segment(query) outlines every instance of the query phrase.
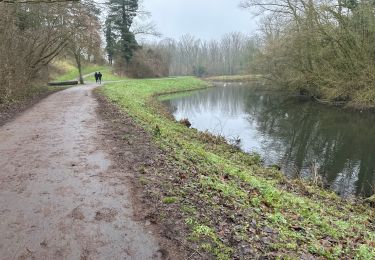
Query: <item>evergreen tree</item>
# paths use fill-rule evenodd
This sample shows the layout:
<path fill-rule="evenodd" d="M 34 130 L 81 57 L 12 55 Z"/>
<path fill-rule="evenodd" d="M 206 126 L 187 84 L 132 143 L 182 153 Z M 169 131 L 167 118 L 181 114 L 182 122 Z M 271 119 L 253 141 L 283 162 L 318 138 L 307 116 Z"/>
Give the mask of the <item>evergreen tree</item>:
<path fill-rule="evenodd" d="M 138 7 L 138 0 L 108 0 L 109 13 L 106 24 L 107 24 L 106 32 L 107 44 L 107 50 L 108 56 L 113 56 L 114 46 L 115 41 L 117 50 L 125 60 L 128 64 L 133 56 L 134 49 L 135 51 L 138 47 L 134 33 L 129 30 L 133 22 L 134 17 L 137 15 Z"/>
<path fill-rule="evenodd" d="M 106 50 L 108 58 L 109 64 L 111 64 L 112 65 L 115 52 L 116 44 L 115 40 L 115 36 L 113 32 L 113 28 L 112 22 L 108 19 L 107 18 L 105 25 L 105 36 L 107 45 L 106 46 Z"/>

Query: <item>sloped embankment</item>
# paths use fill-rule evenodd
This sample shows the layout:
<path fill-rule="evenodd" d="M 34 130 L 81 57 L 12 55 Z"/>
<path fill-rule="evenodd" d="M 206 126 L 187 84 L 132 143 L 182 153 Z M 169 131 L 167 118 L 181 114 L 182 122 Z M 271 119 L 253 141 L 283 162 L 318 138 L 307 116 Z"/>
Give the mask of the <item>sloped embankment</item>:
<path fill-rule="evenodd" d="M 325 191 L 311 184 L 286 179 L 281 172 L 261 166 L 258 157 L 244 153 L 226 143 L 223 139 L 188 128 L 174 121 L 155 98 L 157 94 L 195 89 L 207 86 L 208 84 L 197 79 L 185 77 L 184 78 L 149 80 L 128 80 L 121 83 L 106 85 L 102 92 L 147 133 L 153 145 L 158 152 L 138 168 L 137 183 L 141 188 L 143 206 L 147 209 L 146 218 L 164 228 L 164 236 L 176 241 L 197 257 L 210 256 L 220 259 L 251 259 L 263 256 L 274 258 L 279 256 L 308 259 L 321 258 L 349 258 L 370 259 L 375 257 L 375 237 L 374 210 L 368 206 L 353 202 L 344 201 L 331 192 Z M 123 146 L 132 142 L 133 137 L 124 135 Z"/>

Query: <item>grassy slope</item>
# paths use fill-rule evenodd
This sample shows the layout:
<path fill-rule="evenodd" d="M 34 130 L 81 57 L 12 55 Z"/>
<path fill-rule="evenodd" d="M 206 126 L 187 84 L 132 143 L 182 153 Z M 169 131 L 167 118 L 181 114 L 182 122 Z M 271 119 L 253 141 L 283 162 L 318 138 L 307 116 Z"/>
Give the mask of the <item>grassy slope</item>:
<path fill-rule="evenodd" d="M 220 259 L 229 259 L 238 255 L 240 248 L 251 247 L 247 250 L 265 255 L 299 258 L 304 254 L 333 259 L 345 257 L 363 259 L 375 258 L 374 210 L 369 207 L 343 201 L 334 194 L 299 181 L 286 180 L 281 173 L 272 169 L 266 169 L 259 165 L 259 158 L 241 152 L 212 136 L 189 129 L 169 119 L 159 112 L 163 111 L 155 98 L 156 94 L 206 87 L 207 83 L 194 78 L 186 78 L 151 80 L 128 80 L 122 83 L 109 84 L 102 90 L 112 101 L 117 103 L 145 129 L 153 133 L 155 143 L 168 154 L 172 163 L 184 174 L 184 182 L 177 187 L 163 183 L 170 189 L 167 193 L 173 195 L 160 199 L 165 203 L 177 203 L 185 218 L 185 222 L 191 232 L 189 239 L 203 250 L 210 252 Z"/>
<path fill-rule="evenodd" d="M 88 66 L 90 67 L 85 67 L 83 71 L 84 71 L 84 75 L 86 74 L 93 73 L 97 71 L 99 71 L 101 72 L 103 76 L 102 80 L 105 81 L 115 81 L 122 80 L 125 78 L 116 75 L 113 73 L 113 69 L 111 67 L 107 66 Z M 86 81 L 94 82 L 95 80 L 93 75 L 86 78 Z"/>
<path fill-rule="evenodd" d="M 103 81 L 112 81 L 121 80 L 124 78 L 114 75 L 111 67 L 108 66 L 89 64 L 83 66 L 83 75 L 89 74 L 94 72 L 99 71 L 103 74 Z M 60 61 L 55 64 L 58 68 L 64 72 L 62 75 L 55 75 L 55 77 L 54 77 L 56 81 L 64 81 L 77 79 L 79 75 L 78 70 L 75 66 L 68 62 L 64 62 Z M 90 76 L 85 79 L 92 82 L 94 81 L 94 77 Z"/>

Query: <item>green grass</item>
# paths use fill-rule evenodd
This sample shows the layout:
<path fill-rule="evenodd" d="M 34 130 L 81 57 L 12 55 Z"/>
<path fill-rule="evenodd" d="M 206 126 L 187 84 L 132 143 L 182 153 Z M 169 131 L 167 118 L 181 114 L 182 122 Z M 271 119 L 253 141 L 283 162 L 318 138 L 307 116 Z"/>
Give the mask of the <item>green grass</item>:
<path fill-rule="evenodd" d="M 168 190 L 168 194 L 173 194 L 173 203 L 178 205 L 185 218 L 185 222 L 190 231 L 189 240 L 202 250 L 211 253 L 219 259 L 231 259 L 241 246 L 249 246 L 256 252 L 276 258 L 298 259 L 304 254 L 330 259 L 350 258 L 365 259 L 375 259 L 374 210 L 368 206 L 344 201 L 331 192 L 323 190 L 311 184 L 286 179 L 283 174 L 274 169 L 261 167 L 259 157 L 243 153 L 234 147 L 227 144 L 220 138 L 188 128 L 170 119 L 156 98 L 160 94 L 210 87 L 208 83 L 192 77 L 145 80 L 126 80 L 120 83 L 106 84 L 102 91 L 111 101 L 116 103 L 140 125 L 154 136 L 154 141 L 168 156 L 169 160 L 186 178 L 182 184 L 174 185 L 171 181 L 162 183 Z M 269 242 L 263 242 L 264 238 L 268 238 Z M 275 232 L 269 235 L 268 229 Z M 160 201 L 167 199 L 161 196 Z M 180 176 L 174 176 L 177 180 Z"/>
<path fill-rule="evenodd" d="M 85 77 L 85 75 L 99 71 L 103 74 L 103 76 L 102 80 L 105 81 L 116 81 L 124 79 L 123 77 L 118 76 L 114 74 L 113 69 L 109 66 L 103 65 L 87 64 L 82 66 L 82 73 Z M 74 80 L 78 78 L 79 74 L 78 70 L 75 66 L 68 62 L 58 62 L 57 61 L 56 66 L 63 71 L 63 74 L 55 77 L 55 81 L 63 81 Z M 91 75 L 87 77 L 86 76 L 85 81 L 91 82 L 94 82 L 95 80 L 93 75 Z"/>
<path fill-rule="evenodd" d="M 87 69 L 85 67 L 84 72 L 84 74 L 93 73 L 97 71 L 102 73 L 103 75 L 102 81 L 117 81 L 122 80 L 125 78 L 114 74 L 113 70 L 111 67 L 107 66 L 92 66 Z M 92 82 L 96 81 L 95 80 L 93 75 L 86 78 L 86 81 Z"/>
<path fill-rule="evenodd" d="M 191 91 L 185 91 L 187 92 L 183 91 L 185 92 L 180 92 L 168 94 L 163 94 L 165 95 L 158 96 L 158 100 L 162 102 L 163 101 L 174 99 L 181 98 L 191 95 Z M 193 90 L 196 91 L 198 90 Z"/>
<path fill-rule="evenodd" d="M 162 202 L 166 204 L 172 204 L 176 202 L 177 202 L 178 198 L 174 197 L 166 197 L 162 199 Z"/>

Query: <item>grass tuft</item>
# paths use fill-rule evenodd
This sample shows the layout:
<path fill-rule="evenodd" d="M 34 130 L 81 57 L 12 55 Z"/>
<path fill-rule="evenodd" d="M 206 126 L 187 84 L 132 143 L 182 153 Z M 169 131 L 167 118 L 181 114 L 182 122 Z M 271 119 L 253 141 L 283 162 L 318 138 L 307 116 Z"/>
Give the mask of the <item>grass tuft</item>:
<path fill-rule="evenodd" d="M 176 202 L 177 202 L 178 198 L 176 197 L 166 197 L 162 199 L 162 202 L 166 204 L 172 204 Z"/>

